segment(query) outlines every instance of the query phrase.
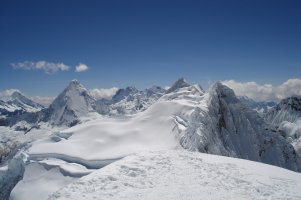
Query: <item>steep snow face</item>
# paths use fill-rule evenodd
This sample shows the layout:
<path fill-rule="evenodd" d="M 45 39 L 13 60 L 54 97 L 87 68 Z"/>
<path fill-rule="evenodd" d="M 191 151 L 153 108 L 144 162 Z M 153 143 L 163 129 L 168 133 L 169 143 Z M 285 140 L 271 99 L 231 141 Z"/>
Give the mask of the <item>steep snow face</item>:
<path fill-rule="evenodd" d="M 95 99 L 90 96 L 88 92 L 77 80 L 72 80 L 68 86 L 53 102 L 45 112 L 46 119 L 43 119 L 55 125 L 72 125 L 77 123 L 80 117 L 85 116 L 90 112 L 94 111 L 93 107 L 95 103 Z"/>
<path fill-rule="evenodd" d="M 265 116 L 265 120 L 270 123 L 276 126 L 279 126 L 280 123 L 284 121 L 292 122 L 292 123 L 301 118 L 301 96 L 293 96 L 282 100 L 277 106 L 269 111 Z"/>
<path fill-rule="evenodd" d="M 187 129 L 181 140 L 181 144 L 186 148 L 190 150 L 241 158 L 262 162 L 298 171 L 300 170 L 300 162 L 293 147 L 282 137 L 278 134 L 271 132 L 265 122 L 257 113 L 240 102 L 236 97 L 233 91 L 220 83 L 216 83 L 205 96 L 207 108 L 197 107 L 189 118 L 184 119 L 187 123 Z"/>
<path fill-rule="evenodd" d="M 244 103 L 251 108 L 256 111 L 260 114 L 262 114 L 266 113 L 271 109 L 277 105 L 277 103 L 272 101 L 258 101 L 260 102 L 255 101 L 252 99 L 246 96 L 238 96 L 240 97 L 236 97 L 243 103 Z"/>
<path fill-rule="evenodd" d="M 59 190 L 48 199 L 57 200 L 69 199 L 78 200 L 83 199 L 90 200 L 94 199 L 113 200 L 117 199 L 146 200 L 160 199 L 161 200 L 177 200 L 222 199 L 235 199 L 239 200 L 244 199 L 290 199 L 294 200 L 301 199 L 301 174 L 277 167 L 245 160 L 205 154 L 182 151 L 161 151 L 157 152 L 144 152 L 127 157 L 95 172 Z"/>

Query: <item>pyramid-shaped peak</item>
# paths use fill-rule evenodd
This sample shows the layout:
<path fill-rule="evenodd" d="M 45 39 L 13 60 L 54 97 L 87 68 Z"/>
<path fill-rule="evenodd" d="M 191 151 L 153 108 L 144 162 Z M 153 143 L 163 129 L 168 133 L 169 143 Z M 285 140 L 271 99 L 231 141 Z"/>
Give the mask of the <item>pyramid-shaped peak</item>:
<path fill-rule="evenodd" d="M 178 79 L 171 87 L 172 88 L 169 88 L 166 92 L 166 93 L 170 93 L 178 89 L 185 87 L 189 87 L 191 85 L 182 77 Z"/>
<path fill-rule="evenodd" d="M 17 91 L 16 91 L 12 93 L 11 98 L 14 99 L 21 97 L 25 97 L 24 96 L 21 92 Z"/>
<path fill-rule="evenodd" d="M 69 90 L 74 90 L 72 89 L 81 90 L 87 90 L 85 88 L 78 80 L 74 79 L 71 81 L 70 82 L 66 89 Z"/>

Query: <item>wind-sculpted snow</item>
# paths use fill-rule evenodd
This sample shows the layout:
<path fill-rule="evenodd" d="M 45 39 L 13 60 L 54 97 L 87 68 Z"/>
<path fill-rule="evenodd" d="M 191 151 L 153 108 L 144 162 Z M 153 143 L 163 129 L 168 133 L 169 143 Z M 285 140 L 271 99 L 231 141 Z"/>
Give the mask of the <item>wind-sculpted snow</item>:
<path fill-rule="evenodd" d="M 15 156 L 12 160 L 11 159 L 6 167 L 4 167 L 0 168 L 0 199 L 4 200 L 8 200 L 10 195 L 11 190 L 13 189 L 18 182 L 20 180 L 23 178 L 23 174 L 25 170 L 25 167 L 26 157 L 24 154 L 20 153 L 19 154 Z"/>
<path fill-rule="evenodd" d="M 127 118 L 103 118 L 78 125 L 61 132 L 65 134 L 72 135 L 68 139 L 50 140 L 34 143 L 29 150 L 30 155 L 35 155 L 44 156 L 52 155 L 56 158 L 78 158 L 79 163 L 83 164 L 83 160 L 88 163 L 91 161 L 102 161 L 112 159 L 118 159 L 136 152 L 147 150 L 172 149 L 179 148 L 180 145 L 189 150 L 241 158 L 262 162 L 275 165 L 297 171 L 300 170 L 298 158 L 294 149 L 284 138 L 266 129 L 266 125 L 263 120 L 257 113 L 240 102 L 231 89 L 219 83 L 218 83 L 211 88 L 209 93 L 205 93 L 197 86 L 190 86 L 177 89 L 175 92 L 169 93 L 163 96 L 147 110 Z"/>
<path fill-rule="evenodd" d="M 172 90 L 163 94 L 161 89 L 156 87 L 142 93 L 132 88 L 118 92 L 116 97 L 112 98 L 116 105 L 122 105 L 119 114 L 101 116 L 94 111 L 98 104 L 77 81 L 71 82 L 69 86 L 53 103 L 50 107 L 28 117 L 27 122 L 18 121 L 13 127 L 26 127 L 31 124 L 40 125 L 35 129 L 29 129 L 24 138 L 39 130 L 43 131 L 45 127 L 54 129 L 51 135 L 47 129 L 45 136 L 37 140 L 23 140 L 31 142 L 26 151 L 29 156 L 30 162 L 35 163 L 33 169 L 37 163 L 37 170 L 42 174 L 49 173 L 64 181 L 52 182 L 51 188 L 40 187 L 41 182 L 38 178 L 32 187 L 25 179 L 14 191 L 14 196 L 22 199 L 23 192 L 22 188 L 27 188 L 26 191 L 34 191 L 36 186 L 48 194 L 80 177 L 89 173 L 93 170 L 103 167 L 117 160 L 136 153 L 155 150 L 166 151 L 184 148 L 188 150 L 251 160 L 274 165 L 296 171 L 300 171 L 300 161 L 292 145 L 270 127 L 257 112 L 248 107 L 239 100 L 231 89 L 219 83 L 212 86 L 208 92 L 204 92 L 200 86 L 187 84 L 184 80 L 180 80 Z M 133 111 L 133 106 L 144 101 L 143 108 Z M 27 165 L 24 172 L 31 171 L 31 165 Z M 132 110 L 131 114 L 118 115 L 126 111 Z M 63 130 L 61 125 L 73 126 Z M 41 122 L 53 126 L 40 126 Z M 108 114 L 116 108 L 107 109 Z M 41 179 L 45 180 L 50 177 L 46 175 Z M 272 189 L 267 188 L 269 195 Z M 153 100 L 140 101 L 148 98 Z"/>
<path fill-rule="evenodd" d="M 90 200 L 94 199 L 111 200 L 127 199 L 136 200 L 151 200 L 155 199 L 166 200 L 188 200 L 211 199 L 219 200 L 224 199 L 287 199 L 296 200 L 301 198 L 301 174 L 277 167 L 249 161 L 199 153 L 195 153 L 184 151 L 161 151 L 157 152 L 144 152 L 132 155 L 125 158 L 82 178 L 75 182 L 63 188 L 51 196 L 48 200 L 64 200 L 68 199 L 79 200 L 83 199 Z"/>

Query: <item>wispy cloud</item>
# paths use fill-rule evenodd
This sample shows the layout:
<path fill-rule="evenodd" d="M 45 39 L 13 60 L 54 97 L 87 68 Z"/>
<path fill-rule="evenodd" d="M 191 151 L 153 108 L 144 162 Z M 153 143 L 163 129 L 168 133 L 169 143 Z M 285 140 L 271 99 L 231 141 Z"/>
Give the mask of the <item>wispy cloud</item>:
<path fill-rule="evenodd" d="M 10 65 L 14 68 L 12 69 L 30 70 L 42 70 L 47 74 L 53 74 L 59 71 L 67 71 L 71 68 L 69 66 L 64 64 L 65 63 L 53 63 L 41 60 L 41 61 L 34 62 L 32 61 L 26 61 L 17 63 L 13 63 Z"/>
<path fill-rule="evenodd" d="M 102 98 L 106 99 L 110 99 L 115 95 L 118 90 L 117 86 L 116 87 L 106 89 L 102 88 L 95 88 L 90 90 L 90 94 L 95 98 L 98 99 L 102 99 Z"/>
<path fill-rule="evenodd" d="M 259 84 L 255 82 L 238 82 L 234 80 L 228 80 L 222 81 L 222 83 L 233 89 L 237 95 L 242 96 L 247 96 L 254 99 L 255 100 L 262 101 L 271 100 L 278 101 L 284 98 L 294 95 L 301 95 L 301 79 L 289 79 L 282 84 L 275 86 L 271 84 Z"/>
<path fill-rule="evenodd" d="M 80 63 L 76 66 L 75 67 L 75 72 L 83 72 L 88 70 L 89 68 L 86 64 Z"/>

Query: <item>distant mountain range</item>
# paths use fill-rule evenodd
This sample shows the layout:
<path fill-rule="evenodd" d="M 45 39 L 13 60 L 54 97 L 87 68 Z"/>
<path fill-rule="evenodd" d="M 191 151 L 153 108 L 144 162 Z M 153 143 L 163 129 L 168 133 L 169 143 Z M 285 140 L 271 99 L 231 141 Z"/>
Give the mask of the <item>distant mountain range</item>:
<path fill-rule="evenodd" d="M 257 102 L 245 97 L 237 97 L 233 90 L 219 82 L 212 85 L 208 91 L 204 91 L 201 86 L 188 84 L 185 79 L 180 78 L 167 90 L 157 86 L 140 91 L 134 87 L 120 88 L 111 99 L 102 99 L 96 100 L 83 85 L 76 80 L 71 81 L 67 87 L 60 93 L 48 107 L 44 107 L 34 102 L 20 93 L 14 93 L 8 101 L 1 101 L 1 121 L 0 134 L 2 142 L 0 146 L 0 157 L 3 161 L 10 160 L 18 150 L 21 155 L 14 157 L 14 161 L 8 166 L 8 170 L 0 173 L 0 179 L 10 182 L 2 181 L 0 188 L 6 188 L 4 193 L 0 193 L 0 198 L 8 198 L 8 194 L 23 175 L 25 170 L 30 170 L 31 163 L 48 167 L 59 166 L 62 174 L 77 178 L 90 173 L 92 169 L 97 169 L 128 155 L 147 150 L 164 150 L 179 149 L 251 160 L 265 163 L 296 171 L 301 171 L 301 144 L 300 140 L 301 132 L 298 128 L 301 110 L 301 98 L 297 96 L 286 98 L 278 104 L 271 102 Z M 33 187 L 22 183 L 27 187 Z"/>

